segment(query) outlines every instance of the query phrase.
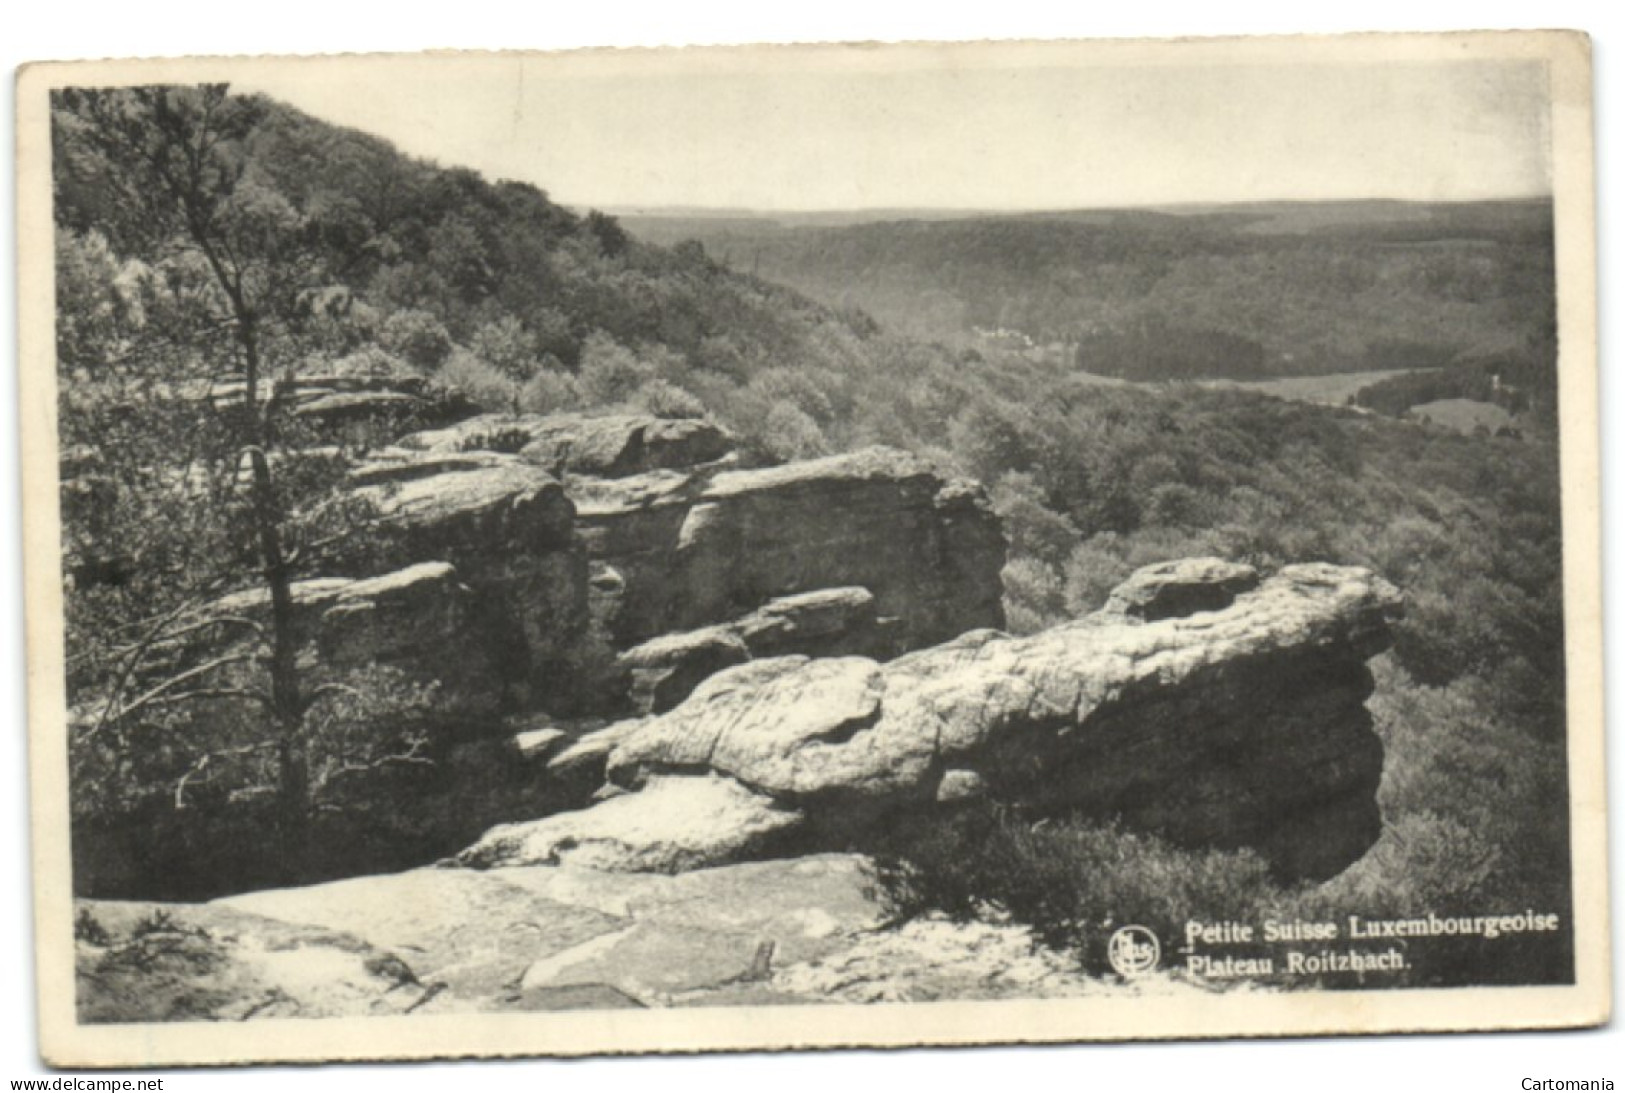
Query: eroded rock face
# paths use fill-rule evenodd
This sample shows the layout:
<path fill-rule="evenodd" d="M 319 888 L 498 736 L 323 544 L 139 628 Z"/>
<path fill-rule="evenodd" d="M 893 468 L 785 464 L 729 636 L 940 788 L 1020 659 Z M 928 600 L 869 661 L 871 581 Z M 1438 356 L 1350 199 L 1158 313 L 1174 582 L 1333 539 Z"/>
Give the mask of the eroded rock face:
<path fill-rule="evenodd" d="M 385 665 L 403 670 L 410 678 L 442 685 L 441 699 L 448 709 L 491 711 L 500 682 L 494 675 L 491 654 L 481 636 L 474 595 L 451 564 L 429 561 L 369 579 L 319 578 L 292 583 L 294 636 L 316 665 L 340 671 L 373 665 Z M 197 630 L 186 654 L 192 661 L 218 653 L 221 640 L 266 641 L 271 616 L 269 592 L 263 586 L 224 596 L 203 609 L 200 618 L 217 620 L 213 627 Z"/>
<path fill-rule="evenodd" d="M 876 447 L 853 453 L 758 470 L 725 472 L 714 478 L 685 517 L 676 542 L 685 595 L 676 612 L 678 629 L 734 617 L 775 597 L 829 588 L 860 586 L 873 594 L 878 617 L 896 619 L 899 648 L 918 648 L 973 628 L 1003 625 L 1000 574 L 1005 558 L 1004 533 L 978 486 L 942 478 L 928 463 L 906 452 Z"/>
<path fill-rule="evenodd" d="M 620 665 L 628 673 L 633 710 L 640 715 L 668 711 L 687 698 L 701 682 L 720 671 L 754 659 L 793 654 L 824 656 L 847 654 L 886 655 L 890 641 L 876 614 L 874 596 L 863 588 L 829 589 L 776 599 L 746 617 L 727 624 L 661 636 L 621 654 Z"/>
<path fill-rule="evenodd" d="M 1284 875 L 1330 876 L 1361 856 L 1380 832 L 1375 796 L 1383 754 L 1364 704 L 1373 684 L 1364 662 L 1387 646 L 1397 591 L 1365 570 L 1314 564 L 1290 566 L 1218 609 L 1148 622 L 1115 609 L 1023 639 L 984 629 L 884 664 L 862 657 L 760 659 L 712 675 L 674 710 L 628 729 L 608 757 L 608 777 L 629 790 L 655 784 L 672 794 L 684 779 L 728 779 L 749 790 L 755 808 L 801 813 L 800 836 L 815 845 L 850 840 L 900 814 L 915 813 L 972 791 L 1034 810 L 1111 817 L 1189 845 L 1258 848 Z M 577 815 L 503 827 L 464 854 L 468 864 L 505 865 L 549 860 L 559 833 L 581 827 L 614 842 L 616 814 L 644 815 L 635 793 Z M 1181 593 L 1187 602 L 1211 602 L 1248 577 L 1223 566 L 1209 568 L 1218 591 Z M 1141 574 L 1127 582 L 1130 591 L 1155 584 L 1156 574 Z M 622 848 L 619 868 L 639 868 L 637 852 Z M 727 854 L 737 857 L 749 849 L 730 843 Z M 642 836 L 628 827 L 626 847 Z"/>
<path fill-rule="evenodd" d="M 742 638 L 730 628 L 719 626 L 663 636 L 644 643 L 621 655 L 618 661 L 627 674 L 630 699 L 635 711 L 644 714 L 664 712 L 679 704 L 703 681 L 718 672 L 749 661 L 752 655 Z"/>
<path fill-rule="evenodd" d="M 338 592 L 331 605 L 321 614 L 318 639 L 322 654 L 334 665 L 353 665 L 395 660 L 438 658 L 469 630 L 470 592 L 458 578 L 455 568 L 446 562 L 424 562 L 384 576 L 352 582 Z"/>
<path fill-rule="evenodd" d="M 792 653 L 856 653 L 883 658 L 977 627 L 1001 624 L 1002 530 L 978 488 L 943 478 L 913 455 L 882 448 L 763 470 L 657 469 L 616 478 L 571 476 L 567 486 L 534 461 L 536 444 L 557 444 L 574 453 L 565 464 L 620 473 L 632 448 L 645 453 L 639 467 L 711 455 L 728 442 L 703 422 L 669 422 L 633 415 L 597 418 L 486 415 L 434 433 L 417 434 L 352 471 L 349 501 L 366 514 L 367 534 L 335 557 L 335 569 L 354 573 L 440 561 L 455 565 L 486 628 L 508 627 L 494 642 L 514 656 L 507 674 L 523 676 L 532 700 L 557 713 L 665 711 L 711 673 L 747 658 Z"/>
<path fill-rule="evenodd" d="M 894 449 L 878 448 L 770 468 L 691 474 L 667 472 L 573 485 L 582 540 L 595 563 L 614 569 L 620 586 L 613 605 L 603 612 L 616 642 L 626 648 L 665 633 L 697 629 L 738 619 L 777 598 L 857 586 L 872 594 L 877 619 L 892 620 L 887 636 L 893 653 L 938 642 L 971 628 L 1003 625 L 1000 574 L 1006 553 L 1002 529 L 977 485 L 944 478 L 922 459 Z"/>
<path fill-rule="evenodd" d="M 559 481 L 547 471 L 518 460 L 487 459 L 451 462 L 429 459 L 421 469 L 431 473 L 406 476 L 411 464 L 402 467 L 395 480 L 360 486 L 352 495 L 373 510 L 369 533 L 384 554 L 396 553 L 405 563 L 440 559 L 477 570 L 501 563 L 509 554 L 530 554 L 569 547 L 573 539 L 574 508 Z"/>
<path fill-rule="evenodd" d="M 573 660 L 587 626 L 587 561 L 574 535 L 574 508 L 559 481 L 543 469 L 509 456 L 389 458 L 359 471 L 349 499 L 368 513 L 367 530 L 335 560 L 352 568 L 450 562 L 473 593 L 470 609 L 484 646 L 492 650 L 502 677 L 530 702 L 567 704 L 575 688 Z"/>

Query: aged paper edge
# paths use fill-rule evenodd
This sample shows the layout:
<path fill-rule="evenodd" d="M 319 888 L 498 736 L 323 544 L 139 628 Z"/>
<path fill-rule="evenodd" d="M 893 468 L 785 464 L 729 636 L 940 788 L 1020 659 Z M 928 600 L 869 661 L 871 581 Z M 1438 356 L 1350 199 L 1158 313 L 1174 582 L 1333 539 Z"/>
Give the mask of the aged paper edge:
<path fill-rule="evenodd" d="M 574 51 L 559 53 L 449 53 L 45 63 L 26 66 L 18 77 L 19 352 L 35 924 L 41 1053 L 54 1066 L 109 1067 L 393 1059 L 658 1053 L 1418 1032 L 1585 1027 L 1608 1021 L 1611 1002 L 1603 713 L 1595 218 L 1590 42 L 1579 32 L 1536 31 L 1123 41 L 873 44 Z M 1451 59 L 1533 59 L 1549 63 L 1560 352 L 1560 426 L 1576 980 L 1573 986 L 968 1002 L 288 1020 L 241 1025 L 179 1024 L 79 1026 L 75 1018 L 60 567 L 48 93 L 52 87 L 241 79 L 270 68 L 387 65 L 398 79 L 425 65 L 447 80 L 462 66 L 548 65 L 563 76 L 806 66 L 842 70 L 957 64 L 1018 67 L 1055 64 L 1162 65 L 1436 60 Z"/>

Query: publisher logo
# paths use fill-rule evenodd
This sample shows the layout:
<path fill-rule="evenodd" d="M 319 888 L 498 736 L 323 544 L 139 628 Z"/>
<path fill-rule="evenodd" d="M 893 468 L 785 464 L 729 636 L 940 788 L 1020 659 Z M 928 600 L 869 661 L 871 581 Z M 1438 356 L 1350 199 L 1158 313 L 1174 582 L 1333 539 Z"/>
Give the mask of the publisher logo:
<path fill-rule="evenodd" d="M 1147 928 L 1135 924 L 1120 928 L 1112 934 L 1108 944 L 1108 959 L 1111 966 L 1117 973 L 1125 977 L 1134 977 L 1148 973 L 1156 967 L 1160 958 L 1160 945 L 1156 936 Z"/>

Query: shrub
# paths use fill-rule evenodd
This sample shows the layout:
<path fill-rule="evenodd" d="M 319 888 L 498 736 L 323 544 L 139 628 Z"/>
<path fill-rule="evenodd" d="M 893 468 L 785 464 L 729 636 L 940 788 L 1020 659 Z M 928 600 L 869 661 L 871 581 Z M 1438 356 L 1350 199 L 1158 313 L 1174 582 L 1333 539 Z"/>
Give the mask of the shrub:
<path fill-rule="evenodd" d="M 755 375 L 748 385 L 751 391 L 761 395 L 768 403 L 785 402 L 804 412 L 817 423 L 827 423 L 835 417 L 831 399 L 809 376 L 797 371 L 781 367 L 768 369 Z"/>
<path fill-rule="evenodd" d="M 415 370 L 404 361 L 377 345 L 368 345 L 333 361 L 326 369 L 336 375 L 348 377 L 383 378 L 404 378 L 414 376 Z"/>
<path fill-rule="evenodd" d="M 513 316 L 504 316 L 477 328 L 469 340 L 469 347 L 478 356 L 516 381 L 524 381 L 539 368 L 537 339 Z"/>
<path fill-rule="evenodd" d="M 531 434 L 528 430 L 518 427 L 508 427 L 466 436 L 458 442 L 458 451 L 483 451 L 513 454 L 518 453 L 531 442 Z"/>
<path fill-rule="evenodd" d="M 573 410 L 580 406 L 581 394 L 575 379 L 568 374 L 543 366 L 526 380 L 518 394 L 518 406 L 523 412 L 547 414 Z"/>
<path fill-rule="evenodd" d="M 447 387 L 464 395 L 484 410 L 491 411 L 512 410 L 517 406 L 519 386 L 503 372 L 466 350 L 458 349 L 453 352 L 438 371 L 437 378 Z"/>
<path fill-rule="evenodd" d="M 1030 927 L 1043 944 L 1073 953 L 1086 971 L 1101 975 L 1110 969 L 1105 952 L 1109 937 L 1120 925 L 1141 924 L 1166 940 L 1181 937 L 1188 919 L 1256 921 L 1259 910 L 1282 895 L 1269 879 L 1266 863 L 1249 851 L 1181 850 L 1153 836 L 1126 831 L 1115 825 L 1068 820 L 1031 823 L 992 805 L 948 822 L 894 836 L 893 844 L 876 856 L 877 893 L 891 914 L 905 918 L 936 910 L 958 921 L 1002 914 Z"/>
<path fill-rule="evenodd" d="M 1060 575 L 1054 568 L 1034 557 L 1017 557 L 1011 559 L 1001 571 L 1007 627 L 1012 632 L 1019 634 L 1035 633 L 1064 620 L 1067 616 L 1064 589 Z"/>
<path fill-rule="evenodd" d="M 585 404 L 591 406 L 620 404 L 632 400 L 641 389 L 655 377 L 653 368 L 638 359 L 634 353 L 603 334 L 595 334 L 588 338 L 583 350 L 577 383 Z"/>
<path fill-rule="evenodd" d="M 384 322 L 379 334 L 379 340 L 385 349 L 423 370 L 428 371 L 439 367 L 448 360 L 453 350 L 453 342 L 445 328 L 430 312 L 414 309 L 393 312 Z"/>
<path fill-rule="evenodd" d="M 1196 490 L 1181 482 L 1163 482 L 1152 489 L 1145 516 L 1149 523 L 1167 525 L 1188 525 L 1202 523 L 1208 512 L 1202 497 Z"/>
<path fill-rule="evenodd" d="M 703 402 L 693 393 L 659 378 L 650 381 L 638 393 L 634 400 L 635 404 L 658 417 L 668 419 L 688 419 L 701 418 L 706 415 L 706 408 Z"/>
<path fill-rule="evenodd" d="M 747 395 L 732 406 L 727 423 L 740 434 L 745 455 L 754 462 L 772 463 L 816 457 L 830 453 L 828 442 L 815 422 L 795 406 L 782 402 L 771 405 L 763 414 L 741 414 L 740 409 L 756 401 Z"/>
<path fill-rule="evenodd" d="M 1079 531 L 1070 519 L 1049 507 L 1048 500 L 1031 475 L 1024 472 L 1009 472 L 1000 479 L 989 492 L 994 511 L 1003 519 L 1012 557 L 1032 556 L 1053 567 L 1063 564 L 1079 541 Z"/>
<path fill-rule="evenodd" d="M 1133 568 L 1119 553 L 1123 546 L 1115 533 L 1104 533 L 1078 545 L 1067 560 L 1064 572 L 1066 609 L 1075 616 L 1082 616 L 1100 608 L 1114 588 L 1127 578 Z"/>

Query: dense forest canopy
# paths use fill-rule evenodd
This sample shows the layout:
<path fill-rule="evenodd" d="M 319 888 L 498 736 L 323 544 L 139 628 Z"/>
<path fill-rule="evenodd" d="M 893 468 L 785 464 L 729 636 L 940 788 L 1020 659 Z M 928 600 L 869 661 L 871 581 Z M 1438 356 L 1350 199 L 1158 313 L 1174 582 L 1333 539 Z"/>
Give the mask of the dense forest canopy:
<path fill-rule="evenodd" d="M 165 109 L 197 121 L 197 90 L 165 88 L 139 99 L 88 91 L 57 96 L 53 130 L 70 706 L 106 710 L 144 624 L 199 597 L 261 586 L 263 514 L 243 500 L 237 455 L 245 445 L 268 448 L 282 515 L 316 503 L 331 483 L 331 467 L 286 458 L 301 438 L 276 427 L 248 437 L 206 395 L 244 374 L 245 326 L 254 328 L 272 424 L 277 385 L 308 375 L 354 374 L 417 383 L 486 410 L 550 411 L 632 406 L 669 417 L 711 416 L 737 433 L 750 460 L 774 462 L 884 443 L 921 453 L 985 483 L 1011 540 L 1003 587 L 1011 629 L 1029 631 L 1088 612 L 1136 565 L 1210 553 L 1271 567 L 1309 559 L 1370 565 L 1405 589 L 1409 611 L 1380 676 L 1377 721 L 1389 750 L 1385 842 L 1345 885 L 1400 906 L 1469 911 L 1561 907 L 1566 899 L 1562 580 L 1557 451 L 1549 429 L 1522 438 L 1459 436 L 1388 417 L 1222 391 L 1099 386 L 1076 375 L 1258 375 L 1457 362 L 1468 382 L 1555 389 L 1550 204 L 1411 209 L 1385 219 L 1310 208 L 858 224 L 831 229 L 722 224 L 703 242 L 648 243 L 610 215 L 565 210 L 536 187 L 408 159 L 377 138 L 327 125 L 265 98 L 219 97 L 213 125 L 175 131 L 171 150 L 196 162 L 209 201 L 180 207 L 109 153 L 108 133 L 162 134 Z M 93 712 L 75 740 L 75 810 L 84 817 L 168 805 L 206 748 L 254 748 L 253 739 L 201 743 L 176 705 L 149 699 L 122 718 Z M 1043 355 L 975 336 L 976 327 L 1065 343 L 1068 352 Z M 344 707 L 322 721 L 326 732 L 350 732 L 367 711 Z M 392 709 L 419 710 L 425 696 L 384 693 Z M 288 574 L 317 555 L 290 538 Z M 1398 410 L 1409 390 L 1363 400 Z"/>

